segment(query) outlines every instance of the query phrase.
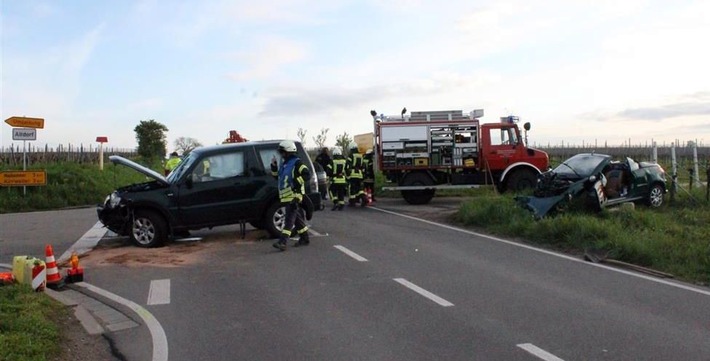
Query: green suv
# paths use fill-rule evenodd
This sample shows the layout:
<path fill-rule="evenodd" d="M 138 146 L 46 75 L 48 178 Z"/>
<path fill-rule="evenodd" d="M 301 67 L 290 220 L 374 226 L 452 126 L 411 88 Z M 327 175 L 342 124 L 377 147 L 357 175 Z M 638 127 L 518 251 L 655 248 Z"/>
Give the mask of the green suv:
<path fill-rule="evenodd" d="M 190 230 L 248 222 L 257 228 L 266 230 L 271 237 L 278 237 L 284 222 L 284 210 L 279 201 L 277 182 L 270 172 L 270 163 L 272 158 L 280 159 L 277 149 L 280 140 L 224 144 L 198 148 L 190 152 L 172 172 L 165 177 L 154 171 L 120 156 L 109 156 L 113 163 L 130 167 L 152 179 L 148 182 L 121 187 L 108 196 L 104 202 L 97 207 L 98 218 L 108 229 L 122 236 L 129 236 L 136 245 L 143 247 L 154 247 L 162 244 L 171 237 L 183 235 Z M 302 203 L 307 219 L 311 219 L 313 211 L 321 209 L 321 197 L 319 193 L 315 168 L 300 142 L 296 142 L 299 157 L 310 170 L 311 176 L 306 188 L 307 199 Z"/>

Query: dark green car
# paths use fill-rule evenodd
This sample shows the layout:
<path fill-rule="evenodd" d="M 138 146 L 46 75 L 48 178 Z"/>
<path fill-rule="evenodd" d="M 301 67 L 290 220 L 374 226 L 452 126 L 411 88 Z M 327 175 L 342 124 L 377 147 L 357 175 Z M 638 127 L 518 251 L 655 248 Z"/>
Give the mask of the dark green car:
<path fill-rule="evenodd" d="M 574 199 L 582 197 L 586 204 L 598 209 L 627 202 L 643 202 L 652 207 L 660 207 L 664 201 L 664 196 L 667 190 L 665 172 L 661 166 L 656 163 L 648 162 L 637 162 L 628 157 L 621 161 L 616 161 L 609 155 L 589 153 L 575 155 L 563 162 L 556 168 L 539 175 L 533 197 L 516 197 L 517 202 L 534 212 L 536 217 L 542 217 L 551 211 L 558 210 Z"/>
<path fill-rule="evenodd" d="M 110 230 L 120 235 L 129 236 L 136 245 L 143 247 L 152 247 L 160 245 L 171 237 L 185 234 L 191 230 L 248 222 L 257 228 L 266 230 L 271 236 L 276 237 L 280 234 L 284 223 L 285 212 L 279 201 L 277 182 L 271 173 L 270 164 L 272 158 L 279 158 L 277 150 L 280 140 L 224 144 L 198 148 L 190 152 L 170 174 L 164 176 L 141 165 L 119 156 L 108 157 L 112 162 L 129 167 L 152 179 L 148 182 L 121 187 L 108 196 L 97 208 L 99 220 Z M 311 177 L 306 186 L 306 195 L 302 204 L 308 220 L 314 211 L 319 210 L 321 201 L 315 169 L 309 157 L 299 142 L 295 142 L 302 162 L 310 169 Z"/>

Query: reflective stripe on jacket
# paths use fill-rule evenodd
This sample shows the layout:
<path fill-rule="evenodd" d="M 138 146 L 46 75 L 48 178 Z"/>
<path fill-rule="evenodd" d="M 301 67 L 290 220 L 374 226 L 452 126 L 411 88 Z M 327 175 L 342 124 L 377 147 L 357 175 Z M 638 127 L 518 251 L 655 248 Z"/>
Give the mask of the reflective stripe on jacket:
<path fill-rule="evenodd" d="M 359 179 L 363 179 L 363 159 L 362 155 L 358 153 L 350 154 L 347 164 L 347 173 L 349 174 L 349 178 Z"/>
<path fill-rule="evenodd" d="M 305 192 L 305 181 L 301 175 L 309 169 L 302 163 L 301 163 L 299 158 L 295 156 L 291 156 L 283 163 L 278 173 L 278 178 L 279 198 L 282 203 L 288 203 L 295 199 L 302 200 Z"/>
<path fill-rule="evenodd" d="M 344 158 L 336 156 L 336 157 L 332 159 L 331 163 L 328 165 L 328 169 L 331 174 L 332 179 L 334 184 L 346 184 L 345 170 L 346 166 L 346 161 Z"/>

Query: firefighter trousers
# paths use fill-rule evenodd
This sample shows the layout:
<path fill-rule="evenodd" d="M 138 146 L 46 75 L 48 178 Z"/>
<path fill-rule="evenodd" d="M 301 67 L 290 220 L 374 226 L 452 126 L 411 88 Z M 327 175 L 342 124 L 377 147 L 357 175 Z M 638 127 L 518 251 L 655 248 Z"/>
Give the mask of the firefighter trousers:
<path fill-rule="evenodd" d="M 292 230 L 295 226 L 296 233 L 300 235 L 308 231 L 308 228 L 303 215 L 299 208 L 298 203 L 291 202 L 285 205 L 285 219 L 284 225 L 280 239 L 283 241 L 287 240 L 292 234 Z"/>

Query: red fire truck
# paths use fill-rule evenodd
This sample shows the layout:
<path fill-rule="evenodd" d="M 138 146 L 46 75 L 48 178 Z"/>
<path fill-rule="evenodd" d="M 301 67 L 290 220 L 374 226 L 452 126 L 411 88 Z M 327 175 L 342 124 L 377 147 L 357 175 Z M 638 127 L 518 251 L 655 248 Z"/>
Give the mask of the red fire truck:
<path fill-rule="evenodd" d="M 398 117 L 379 115 L 373 110 L 376 164 L 388 180 L 398 186 L 382 188 L 388 190 L 399 190 L 406 201 L 411 204 L 425 204 L 429 202 L 437 189 L 472 188 L 485 184 L 494 185 L 502 192 L 507 190 L 518 191 L 535 185 L 539 173 L 549 167 L 549 156 L 544 152 L 527 146 L 527 133 L 531 124 L 525 123 L 524 142 L 518 124 L 519 118 L 515 116 L 502 117 L 499 123 L 480 123 L 478 118 L 483 117 L 483 110 L 479 109 L 466 114 L 461 110 L 441 111 L 415 111 L 406 116 L 406 107 Z"/>

